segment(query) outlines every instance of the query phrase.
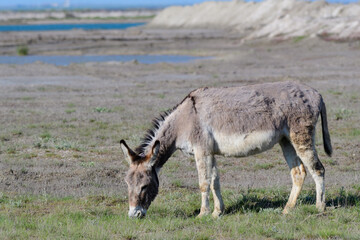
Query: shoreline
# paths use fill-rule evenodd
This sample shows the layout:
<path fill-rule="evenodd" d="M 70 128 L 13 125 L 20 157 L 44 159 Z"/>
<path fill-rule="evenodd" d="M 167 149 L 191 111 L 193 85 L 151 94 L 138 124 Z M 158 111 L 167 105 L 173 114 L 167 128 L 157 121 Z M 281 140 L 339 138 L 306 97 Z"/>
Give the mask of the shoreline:
<path fill-rule="evenodd" d="M 77 10 L 65 11 L 66 10 L 52 11 L 25 11 L 21 12 L 13 11 L 6 11 L 0 12 L 0 25 L 32 24 L 66 23 L 77 23 L 100 22 L 130 22 L 149 21 L 156 16 L 160 10 L 158 9 L 154 10 L 148 9 L 137 9 L 133 10 L 85 10 L 81 11 Z"/>
<path fill-rule="evenodd" d="M 142 17 L 130 18 L 101 18 L 75 19 L 69 18 L 71 19 L 50 19 L 28 20 L 18 20 L 4 21 L 0 21 L 0 25 L 28 25 L 55 24 L 67 24 L 88 23 L 113 23 L 111 22 L 118 23 L 130 23 L 145 22 L 147 23 L 151 21 L 151 19 L 155 16 L 149 16 L 151 17 L 147 17 L 141 18 Z"/>

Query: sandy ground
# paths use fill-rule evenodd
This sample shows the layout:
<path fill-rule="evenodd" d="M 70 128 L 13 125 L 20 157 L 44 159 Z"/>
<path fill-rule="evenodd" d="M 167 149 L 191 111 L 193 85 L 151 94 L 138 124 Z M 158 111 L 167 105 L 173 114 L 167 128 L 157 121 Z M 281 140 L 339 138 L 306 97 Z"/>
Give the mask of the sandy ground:
<path fill-rule="evenodd" d="M 359 186 L 360 172 L 360 46 L 359 42 L 345 43 L 326 42 L 318 39 L 293 39 L 285 41 L 252 42 L 242 43 L 240 34 L 216 30 L 182 30 L 136 28 L 122 31 L 80 31 L 36 33 L 37 32 L 0 34 L 0 55 L 15 55 L 17 44 L 24 42 L 28 44 L 31 54 L 187 54 L 212 57 L 211 59 L 195 61 L 183 64 L 162 63 L 150 65 L 140 64 L 135 61 L 123 63 L 118 62 L 77 64 L 61 67 L 40 63 L 25 65 L 0 65 L 0 191 L 17 194 L 48 194 L 56 196 L 80 196 L 96 194 L 117 195 L 126 194 L 126 186 L 123 180 L 127 166 L 120 149 L 119 140 L 126 139 L 131 147 L 136 147 L 153 118 L 161 112 L 174 106 L 194 88 L 206 86 L 237 86 L 264 82 L 285 81 L 299 81 L 318 89 L 322 94 L 327 105 L 329 126 L 335 153 L 331 159 L 324 154 L 321 134 L 317 135 L 319 156 L 326 168 L 326 185 L 328 189 L 350 188 Z M 279 147 L 275 146 L 271 151 L 246 158 L 231 158 L 217 157 L 223 189 L 272 188 L 282 187 L 290 189 L 291 183 L 289 172 Z M 177 152 L 164 167 L 160 175 L 161 189 L 183 187 L 197 190 L 197 174 L 194 160 Z M 306 182 L 306 188 L 315 188 L 309 175 Z"/>

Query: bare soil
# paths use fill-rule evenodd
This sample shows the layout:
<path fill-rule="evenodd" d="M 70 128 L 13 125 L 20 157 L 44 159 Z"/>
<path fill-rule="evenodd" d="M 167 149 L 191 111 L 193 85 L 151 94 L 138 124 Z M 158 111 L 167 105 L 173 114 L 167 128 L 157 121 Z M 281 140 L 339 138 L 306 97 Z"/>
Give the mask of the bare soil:
<path fill-rule="evenodd" d="M 126 195 L 126 185 L 123 180 L 127 167 L 120 150 L 119 139 L 126 139 L 131 147 L 135 147 L 151 123 L 152 118 L 177 104 L 193 89 L 205 86 L 237 86 L 264 82 L 285 81 L 299 81 L 318 89 L 323 96 L 327 105 L 329 126 L 335 155 L 331 159 L 324 154 L 319 124 L 317 140 L 319 155 L 326 169 L 326 189 L 350 188 L 359 186 L 360 152 L 360 42 L 342 43 L 327 42 L 317 39 L 293 39 L 285 41 L 261 41 L 243 42 L 240 34 L 218 30 L 182 30 L 136 28 L 122 31 L 86 31 L 9 33 L 0 35 L 0 55 L 15 55 L 17 45 L 27 44 L 31 54 L 65 55 L 92 54 L 186 54 L 213 57 L 209 59 L 180 64 L 163 63 L 157 64 L 140 64 L 136 61 L 123 63 L 119 62 L 74 64 L 64 67 L 40 63 L 21 65 L 0 65 L 0 192 L 19 194 L 47 194 L 57 196 Z M 278 146 L 273 149 L 261 154 L 244 158 L 233 158 L 217 157 L 223 189 L 270 188 L 291 188 L 290 173 Z M 197 189 L 197 174 L 194 160 L 176 152 L 164 167 L 160 175 L 161 189 L 182 188 Z M 306 188 L 315 188 L 309 175 L 306 182 Z"/>

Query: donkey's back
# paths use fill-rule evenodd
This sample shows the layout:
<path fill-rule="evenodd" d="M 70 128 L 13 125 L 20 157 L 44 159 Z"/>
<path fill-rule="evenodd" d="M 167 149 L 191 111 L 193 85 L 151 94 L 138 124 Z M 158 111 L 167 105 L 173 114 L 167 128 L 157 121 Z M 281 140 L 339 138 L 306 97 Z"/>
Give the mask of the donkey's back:
<path fill-rule="evenodd" d="M 203 131 L 197 131 L 202 137 L 197 136 L 193 137 L 194 141 L 200 139 L 208 144 L 201 144 L 207 147 L 216 154 L 236 156 L 244 156 L 260 152 L 268 149 L 285 137 L 290 140 L 290 134 L 308 130 L 315 127 L 321 109 L 322 101 L 321 95 L 314 89 L 307 86 L 289 82 L 263 84 L 241 87 L 217 88 L 203 88 L 193 91 L 190 95 L 194 109 L 196 110 L 195 117 L 200 126 L 196 126 Z M 311 135 L 315 132 L 307 132 Z"/>

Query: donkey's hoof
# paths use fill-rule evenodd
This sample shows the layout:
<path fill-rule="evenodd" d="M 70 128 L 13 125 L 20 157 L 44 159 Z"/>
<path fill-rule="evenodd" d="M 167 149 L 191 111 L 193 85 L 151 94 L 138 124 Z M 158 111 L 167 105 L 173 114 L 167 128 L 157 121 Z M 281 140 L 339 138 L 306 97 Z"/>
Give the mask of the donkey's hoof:
<path fill-rule="evenodd" d="M 215 218 L 219 218 L 222 214 L 223 216 L 223 212 L 221 211 L 215 211 L 212 213 L 212 217 Z"/>
<path fill-rule="evenodd" d="M 210 213 L 210 211 L 201 211 L 197 216 L 197 218 L 201 218 L 205 216 L 208 216 Z"/>
<path fill-rule="evenodd" d="M 290 210 L 290 208 L 285 207 L 282 212 L 284 215 L 288 214 Z"/>
<path fill-rule="evenodd" d="M 319 212 L 324 212 L 326 208 L 326 204 L 324 203 L 319 203 L 321 204 L 316 204 L 316 208 L 317 208 Z"/>

